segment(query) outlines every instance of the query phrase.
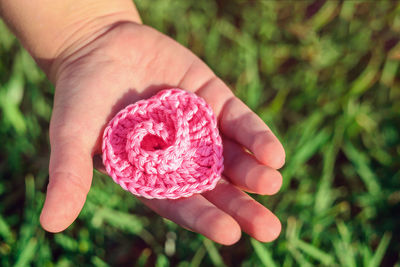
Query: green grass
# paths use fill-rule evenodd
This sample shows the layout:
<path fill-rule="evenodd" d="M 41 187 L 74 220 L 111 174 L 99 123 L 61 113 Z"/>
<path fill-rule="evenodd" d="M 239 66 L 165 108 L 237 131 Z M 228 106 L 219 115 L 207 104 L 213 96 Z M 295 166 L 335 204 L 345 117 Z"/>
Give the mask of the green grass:
<path fill-rule="evenodd" d="M 283 223 L 283 231 L 278 240 L 269 244 L 260 243 L 245 236 L 234 246 L 222 247 L 155 215 L 108 178 L 96 172 L 86 205 L 78 219 L 67 231 L 54 235 L 43 232 L 38 222 L 48 176 L 48 125 L 51 112 L 53 89 L 43 74 L 1 22 L 0 31 L 0 266 L 72 266 L 145 265 L 168 266 L 298 266 L 385 266 L 400 265 L 400 70 L 400 4 L 396 2 L 331 1 L 314 3 L 310 1 L 191 1 L 139 0 L 137 4 L 145 23 L 169 35 L 195 52 L 254 110 L 267 122 L 284 144 L 287 154 L 287 163 L 283 171 L 284 183 L 279 195 L 256 198 L 276 213 Z"/>

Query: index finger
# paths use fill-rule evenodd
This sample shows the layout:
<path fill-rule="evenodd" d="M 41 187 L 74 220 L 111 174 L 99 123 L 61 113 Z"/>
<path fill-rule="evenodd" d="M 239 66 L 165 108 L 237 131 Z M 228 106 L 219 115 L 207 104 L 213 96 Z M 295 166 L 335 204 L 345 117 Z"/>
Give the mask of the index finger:
<path fill-rule="evenodd" d="M 235 97 L 228 87 L 219 79 L 215 77 L 198 89 L 196 93 L 205 99 L 211 106 L 218 117 L 221 131 L 224 135 L 242 145 L 253 153 L 256 158 L 262 163 L 276 169 L 280 168 L 284 165 L 285 159 L 285 152 L 283 147 L 278 139 L 264 122 L 239 99 Z"/>

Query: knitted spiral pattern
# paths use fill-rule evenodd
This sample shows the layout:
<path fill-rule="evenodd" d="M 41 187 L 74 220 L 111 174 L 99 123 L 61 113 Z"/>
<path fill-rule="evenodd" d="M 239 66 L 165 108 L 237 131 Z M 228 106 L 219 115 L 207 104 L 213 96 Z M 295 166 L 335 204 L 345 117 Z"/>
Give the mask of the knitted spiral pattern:
<path fill-rule="evenodd" d="M 107 172 L 121 187 L 135 195 L 150 198 L 164 199 L 166 198 L 173 199 L 190 196 L 194 194 L 213 189 L 220 178 L 223 169 L 222 142 L 218 130 L 216 119 L 210 106 L 201 98 L 194 94 L 178 89 L 167 89 L 146 100 L 141 100 L 128 106 L 117 114 L 109 123 L 104 132 L 102 145 L 103 157 L 103 162 Z"/>

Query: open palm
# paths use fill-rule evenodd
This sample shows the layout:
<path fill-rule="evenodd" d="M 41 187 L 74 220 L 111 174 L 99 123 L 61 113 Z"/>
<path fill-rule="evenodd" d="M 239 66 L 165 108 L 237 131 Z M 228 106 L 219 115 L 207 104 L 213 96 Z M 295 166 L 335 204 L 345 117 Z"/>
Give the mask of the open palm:
<path fill-rule="evenodd" d="M 53 112 L 50 127 L 51 158 L 49 171 L 50 179 L 46 199 L 41 216 L 41 224 L 47 230 L 53 232 L 62 231 L 74 221 L 82 208 L 91 185 L 93 169 L 93 157 L 101 152 L 101 139 L 103 130 L 108 121 L 122 108 L 143 98 L 148 98 L 161 89 L 176 87 L 196 93 L 208 102 L 216 114 L 224 142 L 225 169 L 223 178 L 213 191 L 175 200 L 157 200 L 139 199 L 145 204 L 159 214 L 175 222 L 184 227 L 202 234 L 211 239 L 222 244 L 233 244 L 240 238 L 241 229 L 260 241 L 271 241 L 279 235 L 281 228 L 279 220 L 266 208 L 248 196 L 242 190 L 259 194 L 275 194 L 279 189 L 283 180 L 278 170 L 284 163 L 285 154 L 282 145 L 260 118 L 232 94 L 228 87 L 194 54 L 168 37 L 149 27 L 128 22 L 116 25 L 62 62 L 56 76 L 56 89 Z"/>

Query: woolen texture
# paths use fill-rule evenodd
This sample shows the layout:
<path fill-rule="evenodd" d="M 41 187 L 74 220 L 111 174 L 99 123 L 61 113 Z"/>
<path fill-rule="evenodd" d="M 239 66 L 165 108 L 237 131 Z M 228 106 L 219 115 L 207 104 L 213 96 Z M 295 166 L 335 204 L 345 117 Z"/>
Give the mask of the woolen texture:
<path fill-rule="evenodd" d="M 219 133 L 215 116 L 210 106 L 200 97 L 192 93 L 177 89 L 170 89 L 161 91 L 151 98 L 134 103 L 119 112 L 109 123 L 104 131 L 102 147 L 103 155 L 103 162 L 108 173 L 121 187 L 135 195 L 147 198 L 172 199 L 191 196 L 191 195 L 213 189 L 220 178 L 223 169 L 222 142 Z"/>

